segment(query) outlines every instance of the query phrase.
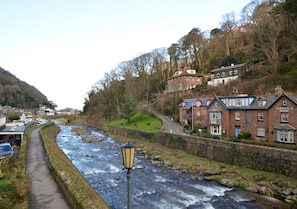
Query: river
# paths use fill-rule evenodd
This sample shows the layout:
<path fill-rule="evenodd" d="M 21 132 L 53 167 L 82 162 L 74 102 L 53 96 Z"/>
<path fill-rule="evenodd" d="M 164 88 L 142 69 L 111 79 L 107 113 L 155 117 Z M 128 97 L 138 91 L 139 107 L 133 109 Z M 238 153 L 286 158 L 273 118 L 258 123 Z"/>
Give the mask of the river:
<path fill-rule="evenodd" d="M 272 198 L 266 201 L 254 194 L 238 191 L 232 188 L 225 187 L 213 182 L 206 181 L 199 175 L 170 169 L 163 164 L 155 164 L 150 161 L 143 158 L 141 154 L 136 154 L 134 167 L 131 171 L 130 188 L 131 186 L 131 208 L 152 209 L 216 209 L 226 208 L 231 209 L 253 209 L 272 208 L 269 206 L 274 205 L 273 201 L 278 201 Z M 69 126 L 60 126 L 61 130 L 56 139 L 58 145 L 101 197 L 114 209 L 122 209 L 127 208 L 127 184 L 126 171 L 123 167 L 122 158 L 120 148 L 122 144 L 113 138 L 93 128 L 85 127 L 90 133 L 84 136 L 89 138 L 96 142 L 89 143 L 82 140 L 82 136 L 78 135 L 71 131 L 73 127 Z"/>

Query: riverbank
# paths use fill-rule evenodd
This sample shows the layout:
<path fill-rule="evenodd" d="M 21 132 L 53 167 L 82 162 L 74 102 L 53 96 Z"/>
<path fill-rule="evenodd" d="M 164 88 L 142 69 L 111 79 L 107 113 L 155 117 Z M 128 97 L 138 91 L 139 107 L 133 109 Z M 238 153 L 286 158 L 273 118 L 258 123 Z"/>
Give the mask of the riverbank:
<path fill-rule="evenodd" d="M 215 181 L 227 187 L 232 187 L 241 192 L 251 195 L 255 194 L 255 197 L 263 199 L 261 200 L 268 204 L 272 204 L 273 208 L 291 209 L 296 208 L 297 190 L 296 191 L 297 180 L 283 175 L 260 171 L 250 169 L 241 167 L 228 165 L 191 155 L 181 150 L 176 150 L 170 149 L 159 144 L 142 139 L 138 139 L 128 138 L 116 135 L 111 135 L 122 143 L 129 141 L 133 143 L 137 146 L 137 151 L 142 154 L 144 158 L 150 160 L 154 163 L 163 163 L 172 169 L 182 172 L 190 172 L 201 175 L 208 181 Z"/>
<path fill-rule="evenodd" d="M 71 208 L 78 208 L 76 209 L 85 208 L 95 208 L 106 209 L 110 208 L 106 203 L 92 187 L 72 163 L 64 153 L 58 146 L 56 142 L 56 137 L 60 130 L 59 127 L 54 124 L 50 124 L 45 126 L 41 128 L 41 135 L 44 145 L 49 163 L 51 167 L 51 172 L 55 180 L 63 192 Z"/>

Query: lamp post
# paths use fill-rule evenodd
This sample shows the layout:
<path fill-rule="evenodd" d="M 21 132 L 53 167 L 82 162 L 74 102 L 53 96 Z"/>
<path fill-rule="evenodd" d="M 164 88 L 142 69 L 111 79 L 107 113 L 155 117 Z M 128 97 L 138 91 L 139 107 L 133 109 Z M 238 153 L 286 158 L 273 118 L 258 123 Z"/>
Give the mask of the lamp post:
<path fill-rule="evenodd" d="M 127 168 L 127 208 L 130 209 L 130 170 L 133 168 L 134 164 L 135 149 L 135 145 L 129 142 L 121 146 L 122 157 L 123 159 L 123 164 L 125 168 L 126 170 Z"/>

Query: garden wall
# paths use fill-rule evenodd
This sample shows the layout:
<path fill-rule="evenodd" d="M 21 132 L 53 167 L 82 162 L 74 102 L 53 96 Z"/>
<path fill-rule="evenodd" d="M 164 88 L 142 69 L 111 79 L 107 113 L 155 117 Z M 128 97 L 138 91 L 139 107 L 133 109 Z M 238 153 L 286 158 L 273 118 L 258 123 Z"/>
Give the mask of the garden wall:
<path fill-rule="evenodd" d="M 221 162 L 226 164 L 240 166 L 248 168 L 281 174 L 295 178 L 297 178 L 297 151 L 293 150 L 284 149 L 262 146 L 239 143 L 240 142 L 233 142 L 222 140 L 212 139 L 194 136 L 182 135 L 177 135 L 161 132 L 156 133 L 156 134 L 121 128 L 121 127 L 106 126 L 101 128 L 109 133 L 126 137 L 135 138 L 140 138 L 148 140 L 152 142 L 157 142 L 164 146 L 174 149 L 180 149 L 197 156 L 207 158 L 214 161 Z"/>

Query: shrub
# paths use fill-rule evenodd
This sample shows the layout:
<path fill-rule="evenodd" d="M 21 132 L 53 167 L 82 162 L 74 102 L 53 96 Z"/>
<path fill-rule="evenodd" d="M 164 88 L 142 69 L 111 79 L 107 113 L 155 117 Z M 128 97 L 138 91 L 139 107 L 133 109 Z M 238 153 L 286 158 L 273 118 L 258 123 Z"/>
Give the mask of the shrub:
<path fill-rule="evenodd" d="M 251 137 L 251 134 L 252 133 L 243 131 L 239 133 L 238 136 L 239 139 L 247 139 Z"/>

